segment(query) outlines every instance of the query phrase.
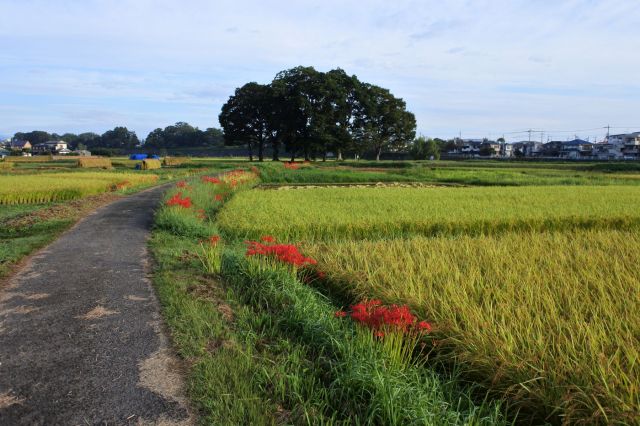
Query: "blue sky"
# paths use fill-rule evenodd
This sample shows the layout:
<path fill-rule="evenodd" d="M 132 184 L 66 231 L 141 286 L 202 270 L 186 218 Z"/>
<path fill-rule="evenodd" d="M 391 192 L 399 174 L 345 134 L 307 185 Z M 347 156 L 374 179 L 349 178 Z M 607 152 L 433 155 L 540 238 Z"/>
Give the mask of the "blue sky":
<path fill-rule="evenodd" d="M 144 138 L 150 130 L 184 120 L 201 128 L 217 126 L 220 107 L 238 86 L 250 81 L 269 82 L 278 71 L 298 65 L 310 65 L 324 71 L 339 67 L 365 81 L 384 86 L 407 101 L 408 108 L 416 114 L 419 134 L 436 137 L 497 137 L 506 132 L 507 140 L 524 140 L 525 134 L 509 133 L 531 128 L 548 130 L 544 135 L 534 134 L 534 138 L 566 139 L 577 133 L 580 137 L 601 138 L 608 123 L 620 132 L 640 129 L 640 2 L 636 0 L 384 1 L 268 1 L 60 0 L 56 1 L 0 0 L 0 136 L 37 129 L 61 132 L 103 131 L 124 124 Z"/>

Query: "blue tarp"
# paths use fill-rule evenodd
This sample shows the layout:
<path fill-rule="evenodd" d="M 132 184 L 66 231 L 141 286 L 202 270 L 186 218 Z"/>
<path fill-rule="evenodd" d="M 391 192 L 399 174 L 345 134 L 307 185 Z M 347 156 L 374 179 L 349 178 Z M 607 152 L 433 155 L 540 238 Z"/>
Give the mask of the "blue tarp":
<path fill-rule="evenodd" d="M 147 154 L 133 154 L 128 158 L 131 160 L 143 160 L 147 158 L 148 157 Z"/>

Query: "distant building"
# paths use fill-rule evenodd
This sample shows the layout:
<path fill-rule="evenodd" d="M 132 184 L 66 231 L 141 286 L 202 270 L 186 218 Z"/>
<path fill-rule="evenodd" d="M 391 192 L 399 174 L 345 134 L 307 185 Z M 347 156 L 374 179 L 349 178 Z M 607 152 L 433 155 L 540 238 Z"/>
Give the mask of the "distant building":
<path fill-rule="evenodd" d="M 10 150 L 14 151 L 18 151 L 29 150 L 33 147 L 29 141 L 24 141 L 12 140 L 9 145 Z"/>
<path fill-rule="evenodd" d="M 518 142 L 512 144 L 513 155 L 517 157 L 536 157 L 541 156 L 543 145 L 541 142 L 529 141 L 524 141 Z"/>
<path fill-rule="evenodd" d="M 32 151 L 38 154 L 67 154 L 71 152 L 68 148 L 67 142 L 59 140 L 61 141 L 49 141 L 42 143 L 37 144 L 33 146 Z"/>
<path fill-rule="evenodd" d="M 588 159 L 592 156 L 593 150 L 593 144 L 587 141 L 579 139 L 575 139 L 571 141 L 561 142 L 561 146 L 560 157 L 567 159 Z"/>

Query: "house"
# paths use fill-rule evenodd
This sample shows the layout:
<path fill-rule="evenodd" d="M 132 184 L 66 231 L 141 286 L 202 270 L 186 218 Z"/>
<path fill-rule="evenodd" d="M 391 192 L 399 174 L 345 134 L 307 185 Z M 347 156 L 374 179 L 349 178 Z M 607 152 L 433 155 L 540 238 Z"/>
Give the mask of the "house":
<path fill-rule="evenodd" d="M 72 152 L 67 148 L 67 142 L 61 140 L 59 141 L 49 141 L 42 143 L 37 144 L 33 146 L 32 151 L 38 154 L 55 154 L 59 153 L 64 150 L 68 153 Z"/>
<path fill-rule="evenodd" d="M 10 150 L 15 151 L 20 151 L 31 150 L 32 146 L 30 142 L 26 141 L 12 140 L 9 146 Z"/>
<path fill-rule="evenodd" d="M 10 155 L 10 151 L 6 150 L 7 149 L 0 148 L 0 158 L 4 158 L 9 155 Z"/>
<path fill-rule="evenodd" d="M 480 144 L 479 149 L 479 155 L 484 156 L 495 157 L 499 155 L 501 150 L 501 144 L 491 141 L 485 141 Z"/>
<path fill-rule="evenodd" d="M 523 141 L 514 143 L 512 148 L 514 156 L 535 157 L 541 156 L 542 152 L 543 145 L 541 142 L 527 141 Z"/>
<path fill-rule="evenodd" d="M 513 155 L 513 145 L 509 143 L 500 143 L 500 148 L 498 152 L 499 156 L 503 158 L 511 158 Z"/>
<path fill-rule="evenodd" d="M 579 139 L 575 139 L 571 141 L 562 142 L 560 156 L 561 158 L 572 159 L 587 159 L 592 156 L 593 148 L 593 144 L 587 141 Z"/>

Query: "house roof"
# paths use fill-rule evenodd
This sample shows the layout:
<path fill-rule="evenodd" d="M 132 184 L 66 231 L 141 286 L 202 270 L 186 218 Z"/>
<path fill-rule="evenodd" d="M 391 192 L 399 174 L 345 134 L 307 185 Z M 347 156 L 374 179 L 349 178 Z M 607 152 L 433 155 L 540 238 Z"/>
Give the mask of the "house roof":
<path fill-rule="evenodd" d="M 30 142 L 28 141 L 12 141 L 11 144 L 12 147 L 24 147 L 27 143 L 30 144 Z"/>

